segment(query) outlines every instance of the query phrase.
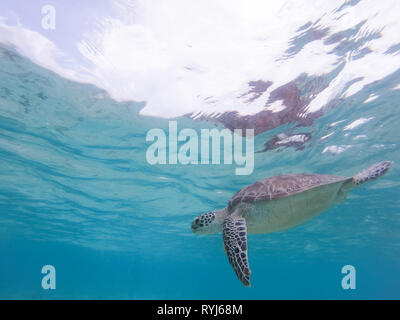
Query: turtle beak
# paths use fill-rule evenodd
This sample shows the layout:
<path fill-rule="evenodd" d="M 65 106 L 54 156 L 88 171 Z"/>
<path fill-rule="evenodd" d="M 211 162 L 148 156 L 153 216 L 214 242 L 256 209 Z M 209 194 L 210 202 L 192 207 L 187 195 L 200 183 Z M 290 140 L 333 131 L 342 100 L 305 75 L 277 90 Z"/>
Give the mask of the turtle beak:
<path fill-rule="evenodd" d="M 198 224 L 194 223 L 196 222 L 194 220 L 191 225 L 191 229 L 193 233 L 194 232 L 199 228 Z"/>
<path fill-rule="evenodd" d="M 194 219 L 191 225 L 191 228 L 192 232 L 196 232 L 199 228 L 200 227 L 199 224 L 199 219 L 197 218 L 195 219 Z"/>

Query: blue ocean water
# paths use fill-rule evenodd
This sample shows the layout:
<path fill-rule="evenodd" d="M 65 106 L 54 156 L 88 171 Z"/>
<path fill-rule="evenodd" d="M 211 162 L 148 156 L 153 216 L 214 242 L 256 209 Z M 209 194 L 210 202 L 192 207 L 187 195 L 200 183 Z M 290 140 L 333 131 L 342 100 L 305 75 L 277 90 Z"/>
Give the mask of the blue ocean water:
<path fill-rule="evenodd" d="M 254 173 L 247 176 L 234 175 L 235 165 L 150 165 L 146 160 L 146 132 L 154 127 L 168 130 L 168 120 L 138 115 L 144 103 L 114 101 L 103 91 L 93 86 L 68 81 L 20 56 L 11 48 L 2 45 L 0 52 L 0 299 L 318 299 L 400 299 L 400 255 L 399 122 L 400 90 L 392 90 L 400 81 L 400 73 L 395 71 L 388 77 L 365 88 L 326 112 L 309 127 L 296 129 L 296 123 L 287 124 L 257 136 L 255 142 L 256 150 L 261 150 L 265 142 L 286 129 L 311 132 L 313 137 L 303 149 L 285 148 L 256 153 Z M 351 192 L 345 204 L 335 206 L 305 224 L 285 232 L 265 235 L 248 235 L 249 260 L 252 271 L 252 288 L 246 288 L 237 279 L 224 254 L 221 235 L 198 236 L 192 233 L 190 227 L 191 220 L 201 213 L 225 207 L 231 196 L 239 189 L 262 178 L 279 174 L 300 172 L 351 175 L 380 160 L 394 160 L 392 170 L 385 176 Z M 41 285 L 43 265 L 53 265 L 56 270 L 56 290 L 44 290 Z M 344 290 L 341 285 L 343 275 L 341 270 L 347 264 L 356 268 L 356 290 Z M 215 124 L 183 118 L 177 119 L 179 128 L 214 128 Z M 359 118 L 372 119 L 353 130 L 343 129 Z M 372 94 L 378 95 L 377 99 L 363 103 Z"/>

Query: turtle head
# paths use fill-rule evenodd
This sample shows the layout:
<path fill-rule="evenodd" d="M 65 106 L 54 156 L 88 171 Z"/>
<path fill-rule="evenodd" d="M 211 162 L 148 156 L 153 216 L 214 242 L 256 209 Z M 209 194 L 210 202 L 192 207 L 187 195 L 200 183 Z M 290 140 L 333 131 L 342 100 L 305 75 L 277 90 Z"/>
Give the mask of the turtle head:
<path fill-rule="evenodd" d="M 213 234 L 218 233 L 222 231 L 222 223 L 225 218 L 227 214 L 225 209 L 217 210 L 202 214 L 195 218 L 191 224 L 191 228 L 192 232 L 200 234 Z"/>

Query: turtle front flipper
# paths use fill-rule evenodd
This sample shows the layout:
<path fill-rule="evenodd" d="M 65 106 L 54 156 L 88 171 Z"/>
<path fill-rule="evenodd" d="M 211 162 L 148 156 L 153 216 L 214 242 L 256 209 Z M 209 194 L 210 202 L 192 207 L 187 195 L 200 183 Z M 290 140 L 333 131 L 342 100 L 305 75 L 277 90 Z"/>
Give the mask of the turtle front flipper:
<path fill-rule="evenodd" d="M 249 268 L 247 250 L 247 231 L 246 222 L 244 218 L 235 214 L 233 214 L 224 219 L 223 226 L 223 236 L 224 248 L 227 255 L 230 263 L 234 269 L 237 276 L 242 283 L 248 287 L 250 287 L 250 276 L 251 272 Z"/>

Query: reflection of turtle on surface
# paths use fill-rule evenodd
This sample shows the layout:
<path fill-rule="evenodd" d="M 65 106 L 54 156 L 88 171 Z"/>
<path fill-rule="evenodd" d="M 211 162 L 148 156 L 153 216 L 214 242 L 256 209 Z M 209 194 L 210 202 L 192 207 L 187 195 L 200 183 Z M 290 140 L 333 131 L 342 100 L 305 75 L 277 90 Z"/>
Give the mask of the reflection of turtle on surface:
<path fill-rule="evenodd" d="M 285 230 L 300 224 L 316 216 L 333 205 L 345 201 L 348 191 L 370 180 L 378 178 L 387 172 L 392 165 L 392 161 L 384 161 L 373 165 L 352 177 L 346 177 L 330 175 L 308 174 L 293 174 L 277 176 L 258 181 L 238 191 L 231 199 L 226 208 L 203 214 L 194 219 L 191 226 L 193 232 L 202 234 L 223 233 L 224 248 L 230 262 L 238 277 L 246 286 L 250 286 L 250 273 L 247 254 L 247 233 L 267 233 Z"/>

